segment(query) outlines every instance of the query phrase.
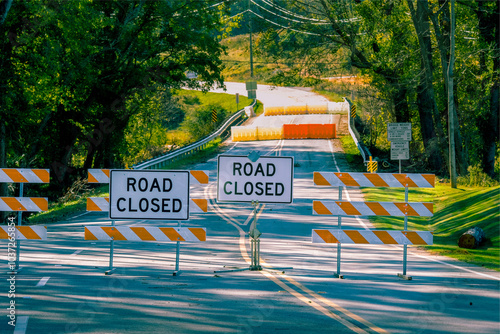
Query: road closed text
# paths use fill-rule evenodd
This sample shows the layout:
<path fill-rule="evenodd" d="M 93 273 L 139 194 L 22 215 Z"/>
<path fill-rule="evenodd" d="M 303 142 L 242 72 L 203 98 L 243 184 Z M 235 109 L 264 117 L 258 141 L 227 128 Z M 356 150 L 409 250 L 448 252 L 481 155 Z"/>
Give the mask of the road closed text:
<path fill-rule="evenodd" d="M 179 171 L 175 172 L 167 171 L 112 171 L 110 182 L 110 218 L 143 219 L 184 220 L 189 219 L 189 172 L 185 171 Z"/>
<path fill-rule="evenodd" d="M 256 199 L 261 202 L 274 203 L 291 203 L 292 199 L 292 191 L 293 159 L 289 157 L 263 157 L 254 162 L 250 161 L 246 156 L 219 156 L 218 193 L 218 201 L 249 202 Z"/>

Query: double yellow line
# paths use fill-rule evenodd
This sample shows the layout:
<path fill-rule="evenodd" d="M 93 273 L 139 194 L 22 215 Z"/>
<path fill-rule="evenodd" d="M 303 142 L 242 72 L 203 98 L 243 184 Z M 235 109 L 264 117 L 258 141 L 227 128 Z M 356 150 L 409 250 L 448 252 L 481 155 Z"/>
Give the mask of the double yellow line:
<path fill-rule="evenodd" d="M 354 332 L 361 334 L 370 333 L 367 331 L 383 334 L 388 334 L 387 331 L 373 324 L 361 317 L 345 309 L 331 301 L 321 296 L 285 274 L 272 273 L 263 269 L 260 273 L 299 300 L 330 318 L 339 322 Z M 224 213 L 223 209 L 219 207 L 215 201 L 209 201 L 211 206 L 215 213 L 238 230 L 239 234 L 239 244 L 240 252 L 246 263 L 250 266 L 251 260 L 246 245 L 246 233 L 240 226 L 239 222 L 234 218 Z M 262 205 L 258 208 L 257 219 L 263 211 L 266 205 Z M 211 185 L 205 189 L 206 196 L 214 186 Z M 261 260 L 260 263 L 265 265 L 266 263 Z M 208 196 L 206 198 L 214 198 Z"/>

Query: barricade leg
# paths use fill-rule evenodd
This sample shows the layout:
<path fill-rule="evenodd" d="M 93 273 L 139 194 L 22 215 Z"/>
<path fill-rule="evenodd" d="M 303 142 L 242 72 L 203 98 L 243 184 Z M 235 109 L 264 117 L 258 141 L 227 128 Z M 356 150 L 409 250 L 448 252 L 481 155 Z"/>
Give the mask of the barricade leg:
<path fill-rule="evenodd" d="M 334 273 L 334 277 L 342 279 L 344 278 L 342 274 L 341 276 L 341 243 L 337 243 L 337 271 L 338 272 Z M 339 200 L 342 200 L 342 186 L 339 186 Z M 338 228 L 340 231 L 341 227 L 341 216 L 338 216 Z"/>
<path fill-rule="evenodd" d="M 115 270 L 115 268 L 113 268 L 114 247 L 114 240 L 111 240 L 110 243 L 110 255 L 109 264 L 109 268 L 105 273 L 105 275 L 111 275 Z M 115 222 L 116 221 L 112 220 L 112 226 L 115 226 Z"/>
<path fill-rule="evenodd" d="M 397 276 L 403 279 L 408 280 L 412 280 L 412 277 L 407 275 L 407 245 L 405 244 L 403 248 L 403 273 L 401 274 L 398 273 Z M 407 231 L 408 220 L 408 216 L 405 215 L 404 220 L 404 231 Z M 405 187 L 405 202 L 408 203 L 408 187 Z"/>
<path fill-rule="evenodd" d="M 179 269 L 180 257 L 180 241 L 177 241 L 176 246 L 176 257 L 175 270 L 172 275 L 175 276 L 179 276 L 181 272 Z M 181 221 L 178 221 L 178 226 L 181 227 Z"/>

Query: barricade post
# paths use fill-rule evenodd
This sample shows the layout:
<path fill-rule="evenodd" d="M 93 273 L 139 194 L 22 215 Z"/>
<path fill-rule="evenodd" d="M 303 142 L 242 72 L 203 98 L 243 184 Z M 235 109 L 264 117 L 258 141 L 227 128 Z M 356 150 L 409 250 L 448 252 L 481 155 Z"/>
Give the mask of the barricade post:
<path fill-rule="evenodd" d="M 0 183 L 19 183 L 19 197 L 4 197 L 0 198 L 0 211 L 11 211 L 18 212 L 18 227 L 15 234 L 16 246 L 16 258 L 14 267 L 9 264 L 9 266 L 13 274 L 18 272 L 22 269 L 19 267 L 20 249 L 20 240 L 16 237 L 24 234 L 18 234 L 19 228 L 22 224 L 22 212 L 39 212 L 48 210 L 48 198 L 27 198 L 23 197 L 24 187 L 24 183 L 50 183 L 50 173 L 49 169 L 12 168 L 0 168 Z M 29 233 L 28 229 L 23 229 Z M 45 240 L 46 238 L 46 228 L 45 230 Z M 40 239 L 35 237 L 34 237 L 34 239 Z M 6 238 L 10 240 L 12 238 Z"/>
<path fill-rule="evenodd" d="M 408 216 L 429 217 L 433 215 L 433 203 L 412 203 L 408 201 L 408 188 L 433 188 L 435 183 L 435 175 L 431 174 L 354 173 L 336 172 L 314 172 L 314 184 L 318 186 L 361 187 L 405 187 L 405 202 L 352 202 L 342 201 L 339 194 L 339 201 L 313 201 L 313 215 L 337 215 L 339 219 L 339 225 L 338 230 L 313 230 L 313 242 L 338 244 L 337 267 L 336 277 L 340 277 L 340 243 L 395 244 L 403 244 L 403 273 L 397 275 L 403 279 L 412 280 L 407 274 L 407 244 L 432 244 L 433 237 L 431 232 L 413 232 L 407 230 Z M 373 216 L 399 216 L 404 217 L 404 231 L 344 231 L 340 229 L 340 216 Z M 378 239 L 371 236 L 384 236 Z M 368 239 L 363 234 L 371 237 Z"/>

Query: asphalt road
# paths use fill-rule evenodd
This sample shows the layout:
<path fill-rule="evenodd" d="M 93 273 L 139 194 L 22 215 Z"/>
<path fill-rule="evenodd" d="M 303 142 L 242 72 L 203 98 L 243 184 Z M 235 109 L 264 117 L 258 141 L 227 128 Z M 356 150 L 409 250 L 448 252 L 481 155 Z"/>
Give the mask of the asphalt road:
<path fill-rule="evenodd" d="M 253 214 L 251 203 L 219 203 L 215 200 L 217 161 L 216 157 L 189 169 L 211 170 L 209 186 L 193 186 L 191 198 L 204 196 L 210 200 L 209 213 L 193 215 L 183 226 L 207 227 L 207 241 L 202 243 L 180 243 L 180 274 L 175 276 L 175 243 L 115 241 L 113 275 L 103 275 L 109 265 L 109 242 L 84 241 L 83 226 L 109 225 L 110 221 L 105 214 L 81 212 L 66 220 L 48 226 L 48 241 L 24 241 L 21 250 L 21 271 L 14 279 L 15 298 L 9 298 L 8 293 L 12 286 L 6 273 L 0 284 L 0 303 L 2 310 L 0 333 L 321 333 L 499 333 L 500 273 L 432 255 L 413 247 L 409 247 L 408 274 L 414 278 L 409 281 L 396 277 L 402 270 L 402 246 L 346 245 L 342 247 L 341 272 L 345 279 L 333 278 L 336 268 L 336 246 L 311 244 L 311 230 L 315 228 L 335 228 L 338 222 L 337 217 L 312 216 L 313 199 L 338 199 L 338 189 L 313 187 L 312 176 L 314 171 L 349 171 L 337 140 L 289 140 L 273 141 L 226 143 L 226 154 L 245 155 L 257 150 L 263 156 L 294 156 L 294 198 L 292 204 L 259 204 L 258 209 L 258 228 L 261 232 L 261 264 L 265 267 L 292 267 L 283 273 L 276 271 L 213 272 L 250 267 L 248 234 Z M 146 221 L 116 221 L 118 226 L 176 226 L 178 222 Z M 367 219 L 343 218 L 341 226 L 359 229 L 371 228 Z M 8 309 L 11 300 L 15 300 L 16 327 L 9 326 Z M 362 196 L 357 189 L 343 190 L 343 199 L 359 200 Z M 7 261 L 7 243 L 1 243 L 2 261 Z"/>

